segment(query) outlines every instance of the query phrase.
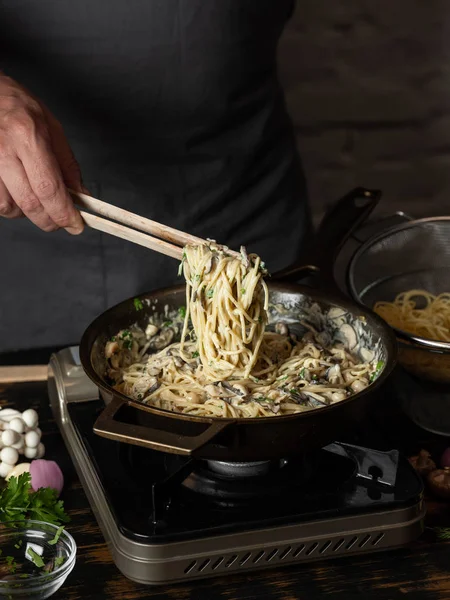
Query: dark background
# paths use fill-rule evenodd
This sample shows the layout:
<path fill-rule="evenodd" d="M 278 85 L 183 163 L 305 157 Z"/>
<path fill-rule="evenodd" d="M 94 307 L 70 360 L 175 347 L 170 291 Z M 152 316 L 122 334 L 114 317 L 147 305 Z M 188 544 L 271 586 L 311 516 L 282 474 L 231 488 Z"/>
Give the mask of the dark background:
<path fill-rule="evenodd" d="M 381 188 L 385 197 L 377 213 L 403 209 L 417 216 L 448 214 L 450 206 L 450 35 L 450 4 L 444 0 L 338 0 L 297 0 L 296 12 L 284 35 L 280 49 L 280 72 L 286 89 L 288 105 L 295 124 L 299 148 L 304 162 L 314 213 L 317 219 L 325 206 L 356 185 Z"/>

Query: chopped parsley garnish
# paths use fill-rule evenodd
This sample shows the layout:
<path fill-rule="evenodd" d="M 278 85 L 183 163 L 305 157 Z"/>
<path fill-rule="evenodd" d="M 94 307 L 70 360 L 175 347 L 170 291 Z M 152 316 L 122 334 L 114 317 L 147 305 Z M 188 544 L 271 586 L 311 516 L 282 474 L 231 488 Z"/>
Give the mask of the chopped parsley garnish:
<path fill-rule="evenodd" d="M 260 315 L 258 318 L 258 322 L 261 323 L 263 322 L 263 317 Z"/>
<path fill-rule="evenodd" d="M 125 330 L 120 333 L 119 338 L 123 340 L 123 339 L 132 338 L 132 335 L 130 331 L 129 330 Z"/>
<path fill-rule="evenodd" d="M 22 545 L 23 541 L 21 540 L 19 540 L 18 543 L 17 543 L 13 546 L 17 549 L 21 549 L 20 548 Z"/>
<path fill-rule="evenodd" d="M 129 350 L 132 348 L 133 341 L 131 339 L 129 340 L 124 341 L 124 347 Z"/>
<path fill-rule="evenodd" d="M 111 342 L 116 342 L 116 338 L 117 340 L 116 336 L 112 336 L 110 339 Z"/>
<path fill-rule="evenodd" d="M 283 381 L 287 379 L 289 377 L 286 375 L 280 377 L 279 378 L 278 376 L 277 381 Z"/>
<path fill-rule="evenodd" d="M 138 298 L 134 298 L 133 303 L 136 310 L 137 311 L 141 310 L 143 309 L 143 305 L 142 301 Z"/>
<path fill-rule="evenodd" d="M 65 561 L 66 560 L 64 556 L 58 556 L 60 557 L 56 557 L 54 561 L 54 564 L 56 568 L 60 567 Z"/>
<path fill-rule="evenodd" d="M 200 274 L 196 274 L 194 277 L 194 280 L 198 282 L 201 280 L 201 276 Z"/>
<path fill-rule="evenodd" d="M 166 321 L 162 324 L 162 327 L 166 328 L 171 326 L 174 323 L 170 320 Z"/>
<path fill-rule="evenodd" d="M 64 529 L 64 526 L 60 526 L 57 531 L 54 537 L 51 541 L 48 542 L 49 545 L 55 545 L 58 541 Z"/>
<path fill-rule="evenodd" d="M 13 573 L 16 571 L 17 567 L 17 565 L 13 556 L 6 556 L 5 559 L 11 573 Z"/>
<path fill-rule="evenodd" d="M 376 367 L 375 372 L 371 374 L 370 378 L 370 382 L 372 382 L 378 377 L 384 366 L 384 362 L 382 361 L 378 361 Z"/>
<path fill-rule="evenodd" d="M 299 377 L 302 379 L 305 379 L 305 368 L 302 368 L 299 373 Z"/>
<path fill-rule="evenodd" d="M 30 546 L 27 550 L 27 553 L 36 567 L 40 568 L 44 567 L 44 562 L 41 556 L 34 551 Z"/>
<path fill-rule="evenodd" d="M 295 388 L 292 388 L 288 391 L 292 394 L 294 394 L 298 392 L 299 391 Z"/>
<path fill-rule="evenodd" d="M 29 577 L 29 574 L 25 573 L 21 574 L 20 573 L 19 578 L 25 579 Z"/>
<path fill-rule="evenodd" d="M 318 378 L 316 374 L 314 374 L 311 376 L 312 380 L 317 380 L 317 378 Z"/>
<path fill-rule="evenodd" d="M 246 292 L 246 289 L 245 288 L 241 288 L 241 293 L 243 296 Z"/>
<path fill-rule="evenodd" d="M 192 354 L 192 358 L 198 358 L 200 356 L 198 351 L 194 351 Z"/>
<path fill-rule="evenodd" d="M 206 295 L 207 298 L 212 298 L 214 294 L 214 289 L 209 289 L 211 290 L 207 290 Z"/>
<path fill-rule="evenodd" d="M 180 308 L 179 306 L 178 312 L 179 316 L 184 319 L 186 316 L 186 307 L 182 306 Z"/>

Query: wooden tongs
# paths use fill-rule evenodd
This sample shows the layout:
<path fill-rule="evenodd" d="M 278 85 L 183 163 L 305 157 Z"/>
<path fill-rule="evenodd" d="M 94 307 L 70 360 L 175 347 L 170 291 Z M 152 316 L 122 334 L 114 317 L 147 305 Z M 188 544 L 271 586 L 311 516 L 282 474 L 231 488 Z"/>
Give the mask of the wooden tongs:
<path fill-rule="evenodd" d="M 182 260 L 183 246 L 207 244 L 207 240 L 195 236 L 151 220 L 82 193 L 69 190 L 75 204 L 81 209 L 80 213 L 87 226 L 159 252 L 176 259 Z M 227 250 L 229 254 L 238 255 L 237 252 Z"/>

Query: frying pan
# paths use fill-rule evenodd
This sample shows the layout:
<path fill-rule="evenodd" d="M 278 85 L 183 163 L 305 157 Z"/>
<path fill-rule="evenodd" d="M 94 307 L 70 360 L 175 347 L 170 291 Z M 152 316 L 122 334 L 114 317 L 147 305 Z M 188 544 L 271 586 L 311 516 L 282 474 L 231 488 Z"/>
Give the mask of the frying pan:
<path fill-rule="evenodd" d="M 80 343 L 80 359 L 86 373 L 98 387 L 106 405 L 93 427 L 98 435 L 114 440 L 167 452 L 207 459 L 234 462 L 258 461 L 295 455 L 326 445 L 363 420 L 379 397 L 380 389 L 395 365 L 397 350 L 395 336 L 386 323 L 370 310 L 351 301 L 340 292 L 333 278 L 334 257 L 353 230 L 368 216 L 379 201 L 380 192 L 357 188 L 339 201 L 325 216 L 305 255 L 297 263 L 275 275 L 269 285 L 272 324 L 278 321 L 290 322 L 290 327 L 300 327 L 299 320 L 308 320 L 326 336 L 338 339 L 362 357 L 374 357 L 384 365 L 377 379 L 365 389 L 344 400 L 326 407 L 297 414 L 259 418 L 227 418 L 199 417 L 162 410 L 133 400 L 112 388 L 105 377 L 107 365 L 104 353 L 105 343 L 120 330 L 135 324 L 145 327 L 150 315 L 157 315 L 164 305 L 174 312 L 185 303 L 185 285 L 155 291 L 139 296 L 145 308 L 136 312 L 133 297 L 103 312 L 86 330 Z M 314 273 L 316 289 L 291 282 Z"/>

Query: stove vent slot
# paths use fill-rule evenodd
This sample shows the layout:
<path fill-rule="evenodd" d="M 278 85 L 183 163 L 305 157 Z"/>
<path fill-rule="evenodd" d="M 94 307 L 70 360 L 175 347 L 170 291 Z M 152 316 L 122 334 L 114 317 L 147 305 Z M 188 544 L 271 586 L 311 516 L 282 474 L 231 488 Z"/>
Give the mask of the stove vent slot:
<path fill-rule="evenodd" d="M 345 548 L 346 550 L 350 550 L 355 544 L 358 540 L 358 538 L 359 537 L 355 536 L 354 537 L 350 539 Z"/>
<path fill-rule="evenodd" d="M 301 544 L 300 546 L 296 548 L 293 554 L 293 558 L 297 558 L 303 551 L 305 548 L 305 544 Z"/>
<path fill-rule="evenodd" d="M 372 541 L 372 546 L 376 546 L 384 537 L 385 534 L 384 533 L 380 533 L 379 535 L 375 537 Z"/>
<path fill-rule="evenodd" d="M 232 555 L 228 560 L 225 565 L 226 568 L 230 568 L 235 562 L 238 557 L 238 555 Z"/>
<path fill-rule="evenodd" d="M 269 553 L 266 558 L 266 562 L 269 562 L 278 554 L 279 550 L 280 549 L 276 548 Z"/>
<path fill-rule="evenodd" d="M 340 538 L 334 537 L 317 542 L 303 543 L 297 546 L 290 546 L 266 548 L 260 550 L 248 551 L 244 553 L 220 556 L 202 557 L 189 563 L 183 573 L 188 574 L 192 572 L 201 573 L 212 572 L 218 570 L 222 571 L 228 569 L 232 571 L 241 568 L 247 568 L 251 565 L 261 566 L 262 562 L 276 564 L 282 561 L 291 562 L 300 561 L 320 555 L 339 554 L 350 552 L 379 544 L 384 537 L 385 533 L 380 533 Z"/>
<path fill-rule="evenodd" d="M 292 547 L 290 546 L 289 546 L 283 550 L 283 551 L 279 556 L 279 560 L 281 561 L 287 558 L 291 551 L 292 551 Z"/>
<path fill-rule="evenodd" d="M 211 568 L 211 570 L 215 570 L 223 563 L 224 559 L 224 557 L 219 557 L 213 564 Z"/>
<path fill-rule="evenodd" d="M 205 559 L 198 568 L 198 571 L 201 572 L 209 565 L 211 561 L 210 559 Z"/>
<path fill-rule="evenodd" d="M 252 555 L 252 553 L 250 551 L 243 556 L 239 562 L 240 567 L 241 566 L 244 566 L 250 558 Z"/>
<path fill-rule="evenodd" d="M 329 540 L 323 544 L 319 550 L 319 553 L 322 554 L 326 552 L 329 548 L 331 546 L 332 542 L 333 541 Z"/>
<path fill-rule="evenodd" d="M 194 560 L 185 568 L 184 573 L 187 574 L 191 572 L 193 570 L 197 563 L 197 560 Z"/>

